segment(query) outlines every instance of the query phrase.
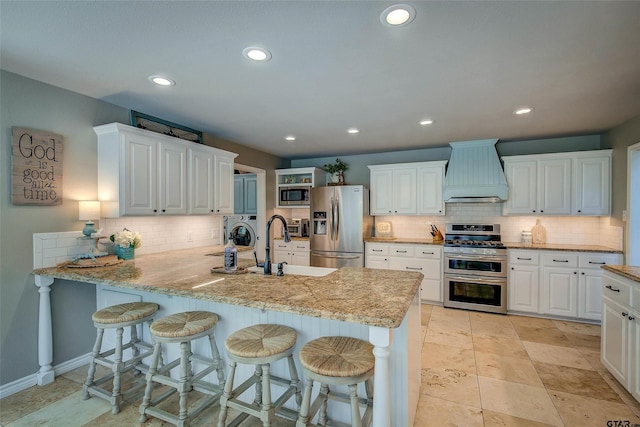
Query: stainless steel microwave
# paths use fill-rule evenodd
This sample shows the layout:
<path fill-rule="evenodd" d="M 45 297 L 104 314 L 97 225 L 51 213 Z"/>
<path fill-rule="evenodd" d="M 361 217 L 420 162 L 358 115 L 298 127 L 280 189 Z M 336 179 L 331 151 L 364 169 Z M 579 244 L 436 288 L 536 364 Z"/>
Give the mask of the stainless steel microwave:
<path fill-rule="evenodd" d="M 279 205 L 284 206 L 309 206 L 310 202 L 310 186 L 302 186 L 298 187 L 279 187 Z"/>

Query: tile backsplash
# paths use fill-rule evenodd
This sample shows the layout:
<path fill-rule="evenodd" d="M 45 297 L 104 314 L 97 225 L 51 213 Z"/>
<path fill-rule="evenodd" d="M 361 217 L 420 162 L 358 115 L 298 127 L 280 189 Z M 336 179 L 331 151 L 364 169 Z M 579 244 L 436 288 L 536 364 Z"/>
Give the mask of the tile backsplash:
<path fill-rule="evenodd" d="M 530 230 L 536 223 L 537 218 L 541 220 L 541 225 L 546 228 L 547 243 L 568 244 L 598 245 L 623 251 L 623 227 L 611 226 L 609 217 L 549 216 L 502 216 L 502 204 L 480 203 L 475 204 L 465 203 L 451 203 L 446 205 L 446 216 L 377 216 L 375 221 L 390 221 L 393 225 L 393 233 L 395 237 L 406 238 L 415 237 L 430 238 L 430 224 L 436 225 L 444 235 L 445 223 L 493 223 L 500 224 L 502 240 L 506 242 L 519 242 L 522 230 Z"/>
<path fill-rule="evenodd" d="M 115 232 L 126 228 L 140 233 L 142 237 L 142 245 L 136 249 L 136 253 L 143 254 L 160 252 L 171 250 L 222 244 L 223 216 L 155 216 L 153 217 L 130 217 L 101 219 L 96 225 L 102 231 L 102 235 L 109 236 Z M 83 239 L 82 231 L 70 232 L 34 233 L 33 238 L 34 268 L 50 267 L 84 253 L 88 252 L 94 244 L 93 240 Z M 99 243 L 98 250 L 106 249 Z"/>

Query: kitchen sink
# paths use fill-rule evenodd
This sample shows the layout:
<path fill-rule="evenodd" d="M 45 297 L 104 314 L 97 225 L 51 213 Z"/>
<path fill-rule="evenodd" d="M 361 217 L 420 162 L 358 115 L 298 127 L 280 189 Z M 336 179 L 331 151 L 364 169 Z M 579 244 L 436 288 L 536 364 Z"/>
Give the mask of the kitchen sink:
<path fill-rule="evenodd" d="M 283 267 L 284 274 L 287 275 L 289 274 L 294 275 L 313 276 L 318 277 L 325 276 L 337 270 L 335 268 L 303 266 L 299 265 L 293 265 L 285 264 Z M 253 273 L 264 274 L 264 267 L 250 266 L 252 267 L 248 267 L 248 272 Z M 272 273 L 274 276 L 277 272 L 277 264 L 272 264 Z"/>

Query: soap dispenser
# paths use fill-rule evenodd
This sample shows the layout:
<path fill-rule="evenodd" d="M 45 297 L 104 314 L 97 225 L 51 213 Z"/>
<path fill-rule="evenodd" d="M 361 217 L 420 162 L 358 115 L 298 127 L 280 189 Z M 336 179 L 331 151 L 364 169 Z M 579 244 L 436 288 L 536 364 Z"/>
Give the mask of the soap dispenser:
<path fill-rule="evenodd" d="M 225 271 L 237 271 L 237 248 L 233 240 L 230 236 L 227 244 L 224 249 L 224 265 Z"/>

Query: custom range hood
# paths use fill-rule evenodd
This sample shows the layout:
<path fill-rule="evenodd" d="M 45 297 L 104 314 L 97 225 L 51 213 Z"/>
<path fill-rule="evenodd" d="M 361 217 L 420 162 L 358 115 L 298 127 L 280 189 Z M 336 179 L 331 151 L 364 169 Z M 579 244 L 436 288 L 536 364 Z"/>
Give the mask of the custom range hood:
<path fill-rule="evenodd" d="M 452 150 L 444 182 L 443 199 L 447 202 L 489 202 L 494 203 L 506 200 L 508 195 L 508 188 L 502 166 L 498 157 L 495 147 L 497 139 L 490 139 L 486 140 L 451 142 Z"/>

